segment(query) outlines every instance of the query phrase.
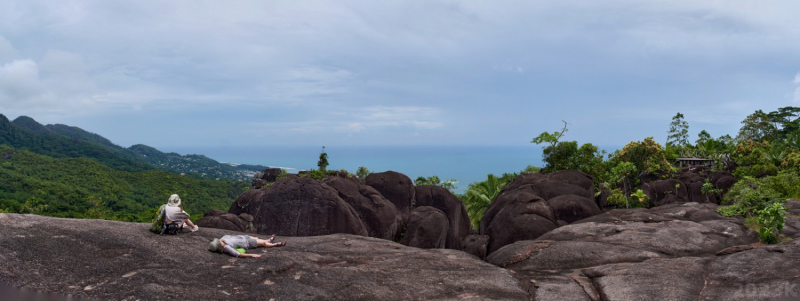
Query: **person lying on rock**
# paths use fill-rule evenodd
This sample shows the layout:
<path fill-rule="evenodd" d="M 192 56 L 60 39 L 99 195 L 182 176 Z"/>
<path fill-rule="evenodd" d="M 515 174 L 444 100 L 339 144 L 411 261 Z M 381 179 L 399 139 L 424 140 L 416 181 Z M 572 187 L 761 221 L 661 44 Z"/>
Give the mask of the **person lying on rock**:
<path fill-rule="evenodd" d="M 189 215 L 183 209 L 180 198 L 178 194 L 173 194 L 169 197 L 167 205 L 164 210 L 165 210 L 165 216 L 167 223 L 174 222 L 181 222 L 185 225 L 191 228 L 191 232 L 196 232 L 199 228 L 198 226 L 193 224 L 189 218 Z"/>
<path fill-rule="evenodd" d="M 209 251 L 220 253 L 225 253 L 235 257 L 249 257 L 258 258 L 262 256 L 258 254 L 241 253 L 235 249 L 253 249 L 259 247 L 266 247 L 266 248 L 278 246 L 285 246 L 286 242 L 274 242 L 275 236 L 273 234 L 269 240 L 260 239 L 256 237 L 245 235 L 226 235 L 218 239 L 216 238 L 211 241 L 208 248 Z"/>

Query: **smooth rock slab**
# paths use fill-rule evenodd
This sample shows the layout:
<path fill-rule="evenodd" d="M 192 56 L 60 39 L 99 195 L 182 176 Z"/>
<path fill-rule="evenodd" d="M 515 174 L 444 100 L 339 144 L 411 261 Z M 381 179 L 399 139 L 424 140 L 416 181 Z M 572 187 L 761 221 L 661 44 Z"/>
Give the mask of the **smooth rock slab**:
<path fill-rule="evenodd" d="M 148 231 L 149 224 L 94 220 L 50 218 L 32 215 L 0 214 L 0 283 L 49 293 L 114 300 L 316 300 L 431 300 L 452 299 L 475 300 L 528 300 L 528 296 L 511 272 L 484 262 L 464 252 L 452 250 L 426 250 L 407 247 L 390 241 L 347 234 L 339 234 L 309 237 L 277 237 L 288 244 L 284 247 L 250 250 L 250 253 L 263 254 L 261 258 L 236 258 L 207 251 L 207 246 L 212 238 L 228 234 L 245 234 L 226 230 L 204 228 L 197 232 L 168 236 L 159 236 Z"/>

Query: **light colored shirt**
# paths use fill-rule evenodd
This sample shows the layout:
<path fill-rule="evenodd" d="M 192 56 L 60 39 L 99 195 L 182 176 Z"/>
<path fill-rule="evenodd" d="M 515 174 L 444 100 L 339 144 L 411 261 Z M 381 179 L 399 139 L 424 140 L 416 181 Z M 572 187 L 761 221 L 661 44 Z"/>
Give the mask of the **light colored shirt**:
<path fill-rule="evenodd" d="M 165 216 L 167 221 L 179 221 L 184 219 L 188 219 L 190 216 L 184 211 L 179 207 L 175 206 L 166 206 L 165 209 Z"/>
<path fill-rule="evenodd" d="M 226 235 L 219 239 L 226 244 L 223 248 L 223 252 L 230 255 L 235 257 L 239 257 L 240 253 L 235 249 L 237 248 L 250 249 L 258 246 L 252 245 L 247 241 L 253 241 L 246 235 Z"/>

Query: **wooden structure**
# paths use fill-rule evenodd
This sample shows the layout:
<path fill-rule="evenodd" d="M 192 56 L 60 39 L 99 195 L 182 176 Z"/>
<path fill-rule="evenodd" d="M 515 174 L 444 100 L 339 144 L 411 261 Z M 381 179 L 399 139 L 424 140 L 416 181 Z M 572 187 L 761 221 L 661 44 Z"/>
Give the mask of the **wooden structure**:
<path fill-rule="evenodd" d="M 677 158 L 676 161 L 677 165 L 681 166 L 682 167 L 692 165 L 690 166 L 695 166 L 700 165 L 711 166 L 715 160 L 711 159 L 699 158 L 692 157 L 688 157 L 686 158 Z"/>

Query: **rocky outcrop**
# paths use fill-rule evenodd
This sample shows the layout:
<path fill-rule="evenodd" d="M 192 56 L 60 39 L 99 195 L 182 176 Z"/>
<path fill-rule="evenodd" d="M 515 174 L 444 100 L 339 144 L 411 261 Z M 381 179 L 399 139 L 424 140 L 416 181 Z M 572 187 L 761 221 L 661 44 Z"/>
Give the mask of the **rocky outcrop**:
<path fill-rule="evenodd" d="M 489 236 L 488 251 L 490 253 L 506 245 L 522 240 L 532 240 L 556 228 L 600 213 L 600 209 L 594 201 L 592 178 L 584 173 L 577 171 L 559 171 L 550 174 L 530 173 L 523 174 L 515 178 L 511 183 L 507 184 L 496 198 L 487 208 L 480 223 L 480 233 Z"/>
<path fill-rule="evenodd" d="M 409 216 L 405 235 L 399 243 L 412 247 L 428 249 L 445 248 L 449 226 L 446 215 L 440 210 L 429 206 L 422 206 L 415 209 L 411 212 Z"/>
<path fill-rule="evenodd" d="M 283 171 L 279 168 L 268 168 L 264 170 L 256 173 L 253 178 L 251 185 L 254 188 L 260 188 L 268 183 L 272 183 L 276 181 Z"/>
<path fill-rule="evenodd" d="M 264 234 L 276 234 L 284 236 L 308 236 L 344 233 L 367 236 L 368 232 L 355 209 L 339 197 L 337 190 L 322 182 L 306 177 L 280 179 L 268 188 L 248 191 L 240 196 L 231 206 L 228 212 L 237 215 L 244 213 L 252 215 L 254 227 L 257 233 Z"/>
<path fill-rule="evenodd" d="M 448 223 L 448 228 L 445 247 L 451 249 L 462 249 L 462 240 L 469 234 L 470 228 L 470 221 L 465 208 L 464 203 L 460 200 L 448 190 L 442 187 L 436 186 L 417 186 L 415 189 L 416 200 L 415 207 L 429 206 L 441 210 L 444 214 Z"/>
<path fill-rule="evenodd" d="M 463 239 L 462 246 L 463 246 L 462 251 L 476 256 L 481 259 L 485 259 L 488 252 L 487 245 L 488 247 L 489 235 L 469 235 Z"/>
<path fill-rule="evenodd" d="M 221 210 L 211 210 L 204 213 L 204 217 L 193 222 L 198 226 L 205 228 L 212 228 L 223 229 L 241 232 L 255 233 L 255 229 L 253 225 L 253 216 L 245 213 L 239 214 L 238 216 Z"/>
<path fill-rule="evenodd" d="M 377 191 L 373 188 L 362 183 L 357 179 L 353 178 L 329 177 L 323 181 L 328 185 L 335 189 L 338 193 L 339 197 L 354 208 L 367 230 L 368 236 L 390 240 L 394 240 L 398 238 L 403 224 L 403 220 L 395 206 L 387 200 Z"/>
<path fill-rule="evenodd" d="M 484 233 L 490 237 L 488 248 L 488 252 L 491 253 L 504 246 L 522 240 L 532 240 L 558 227 L 552 211 L 547 202 L 529 191 L 515 191 L 515 192 L 499 196 L 498 201 L 503 197 L 508 197 L 509 201 L 492 217 L 488 227 Z"/>
<path fill-rule="evenodd" d="M 262 254 L 261 258 L 236 258 L 207 251 L 207 245 L 213 239 L 228 234 L 244 233 L 203 227 L 200 231 L 170 236 L 159 236 L 148 231 L 149 224 L 96 220 L 66 219 L 14 214 L 0 214 L 0 289 L 4 294 L 0 299 L 25 300 L 27 295 L 37 291 L 48 295 L 49 300 L 54 293 L 65 297 L 107 300 L 515 300 L 528 300 L 528 296 L 511 272 L 487 263 L 461 251 L 442 249 L 427 250 L 408 247 L 385 240 L 345 234 L 304 237 L 277 237 L 288 244 L 284 247 L 248 250 L 249 253 Z M 25 288 L 25 292 L 7 287 Z"/>
<path fill-rule="evenodd" d="M 659 206 L 668 204 L 688 202 L 688 198 L 687 187 L 684 183 L 677 179 L 664 179 L 642 184 L 642 191 L 649 196 L 650 203 L 654 206 Z"/>
<path fill-rule="evenodd" d="M 800 250 L 800 243 L 794 241 L 782 246 L 764 246 L 759 243 L 755 232 L 744 226 L 741 219 L 723 217 L 716 212 L 717 204 L 689 202 L 681 204 L 672 204 L 650 209 L 621 209 L 609 211 L 551 231 L 534 240 L 516 242 L 491 253 L 486 260 L 491 263 L 512 270 L 534 300 L 562 299 L 577 300 L 748 300 L 778 297 L 797 297 L 800 292 Z"/>
<path fill-rule="evenodd" d="M 372 187 L 379 192 L 388 200 L 393 203 L 402 216 L 406 217 L 413 209 L 415 197 L 415 189 L 413 183 L 410 178 L 403 174 L 392 171 L 385 171 L 387 172 L 373 173 L 365 178 L 366 184 Z"/>

